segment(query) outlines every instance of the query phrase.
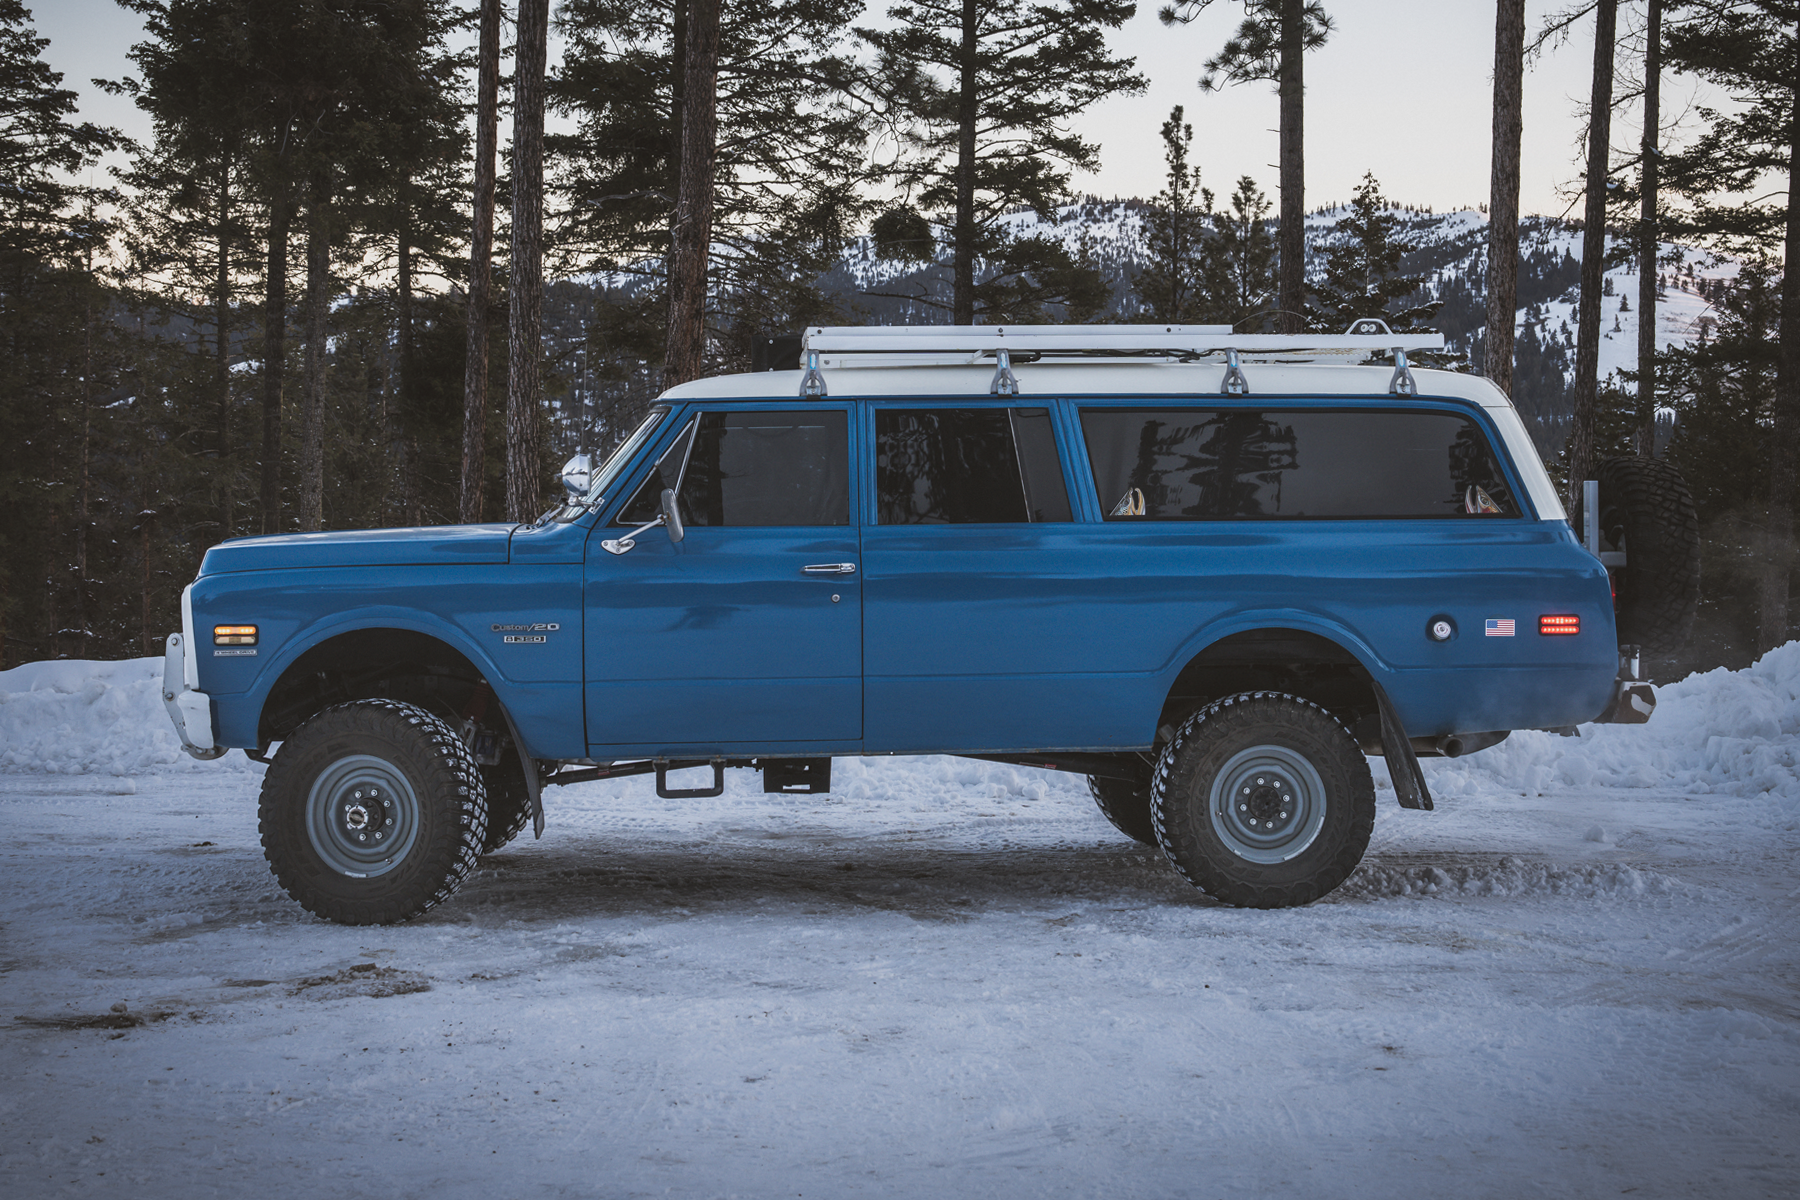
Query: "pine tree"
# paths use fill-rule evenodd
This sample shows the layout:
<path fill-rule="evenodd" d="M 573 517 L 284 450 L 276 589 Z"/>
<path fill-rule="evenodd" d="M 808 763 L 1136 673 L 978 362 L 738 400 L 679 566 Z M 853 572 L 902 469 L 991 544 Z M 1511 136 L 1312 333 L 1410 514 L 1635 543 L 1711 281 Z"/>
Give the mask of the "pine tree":
<path fill-rule="evenodd" d="M 1251 325 L 1239 332 L 1259 332 L 1265 316 L 1276 305 L 1277 255 L 1275 238 L 1268 230 L 1266 220 L 1271 204 L 1254 179 L 1242 175 L 1227 202 L 1228 208 L 1213 218 L 1217 237 L 1214 254 L 1222 286 L 1220 319 L 1230 321 L 1234 326 Z"/>
<path fill-rule="evenodd" d="M 544 191 L 543 153 L 548 15 L 548 0 L 520 0 L 515 68 L 509 340 L 509 378 L 507 395 L 505 520 L 528 523 L 538 515 L 541 491 L 539 447 L 541 388 Z"/>
<path fill-rule="evenodd" d="M 855 11 L 827 0 L 776 0 L 760 6 L 723 4 L 719 16 L 709 243 L 686 261 L 704 272 L 704 288 L 688 287 L 683 305 L 689 368 L 703 373 L 747 361 L 756 334 L 815 323 L 834 309 L 817 284 L 870 206 L 859 190 L 869 118 L 858 74 L 837 52 Z M 573 0 L 561 8 L 559 28 L 569 40 L 562 69 L 549 90 L 553 106 L 576 120 L 576 132 L 546 139 L 565 211 L 556 250 L 564 264 L 608 276 L 586 349 L 591 378 L 599 381 L 600 445 L 625 434 L 641 411 L 645 362 L 659 367 L 670 353 L 669 268 L 686 152 L 682 133 L 693 0 Z M 698 368 L 692 365 L 695 311 L 703 327 Z"/>
<path fill-rule="evenodd" d="M 123 144 L 115 131 L 75 119 L 76 97 L 40 56 L 48 41 L 36 35 L 19 0 L 0 1 L 0 198 L 0 498 L 9 516 L 0 535 L 0 662 L 22 624 L 38 635 L 38 656 L 52 653 L 56 632 L 68 628 L 76 653 L 86 652 L 91 636 L 87 563 L 91 419 L 96 410 L 106 301 L 92 258 L 109 231 L 93 217 L 95 202 L 117 198 L 73 180 L 100 155 Z"/>
<path fill-rule="evenodd" d="M 1497 0 L 1488 245 L 1483 374 L 1508 395 L 1512 391 L 1519 249 L 1518 233 L 1525 15 L 1525 0 Z"/>
<path fill-rule="evenodd" d="M 1279 167 L 1280 217 L 1278 230 L 1281 332 L 1300 332 L 1306 310 L 1304 200 L 1304 53 L 1323 45 L 1335 26 L 1319 0 L 1243 0 L 1247 16 L 1216 56 L 1206 61 L 1200 87 L 1210 91 L 1225 85 L 1257 81 L 1276 83 L 1280 102 Z M 1193 21 L 1213 0 L 1178 0 L 1158 12 L 1164 25 Z"/>
<path fill-rule="evenodd" d="M 1583 482 L 1593 474 L 1602 291 L 1605 267 L 1607 199 L 1617 0 L 1594 0 L 1595 32 L 1591 98 L 1588 111 L 1588 157 L 1584 183 L 1586 200 L 1584 220 L 1581 286 L 1577 308 L 1578 321 L 1570 439 L 1566 453 L 1568 468 L 1566 506 L 1570 512 L 1578 512 Z"/>
<path fill-rule="evenodd" d="M 1403 274 L 1402 258 L 1418 246 L 1405 233 L 1401 217 L 1381 194 L 1379 182 L 1368 172 L 1358 186 L 1345 215 L 1339 218 L 1332 241 L 1324 255 L 1324 273 L 1307 316 L 1314 331 L 1342 333 L 1358 318 L 1376 317 L 1400 331 L 1416 329 L 1436 314 L 1439 305 L 1434 302 L 1401 308 L 1401 302 L 1422 292 L 1426 281 L 1423 276 Z"/>
<path fill-rule="evenodd" d="M 1780 255 L 1785 266 L 1780 285 L 1779 352 L 1765 453 L 1770 464 L 1759 601 L 1761 648 L 1777 645 L 1792 636 L 1790 591 L 1795 561 L 1796 460 L 1800 458 L 1800 269 L 1800 204 L 1795 203 L 1800 147 L 1800 4 L 1794 0 L 1744 0 L 1739 4 L 1698 6 L 1666 38 L 1666 61 L 1670 69 L 1701 76 L 1738 102 L 1728 112 L 1701 108 L 1706 130 L 1691 145 L 1667 157 L 1667 183 L 1691 200 L 1691 211 L 1670 224 L 1674 235 L 1698 236 L 1719 247 L 1751 255 Z"/>
<path fill-rule="evenodd" d="M 904 152 L 886 169 L 886 179 L 903 194 L 906 208 L 946 225 L 951 278 L 949 303 L 921 291 L 910 298 L 947 309 L 954 324 L 972 324 L 976 318 L 1031 320 L 1048 304 L 1062 305 L 1074 320 L 1098 308 L 1107 296 L 1104 281 L 1058 241 L 1042 235 L 1020 238 L 1002 220 L 1007 213 L 1027 207 L 1048 222 L 1067 195 L 1071 170 L 1097 168 L 1099 148 L 1069 129 L 1069 120 L 1104 98 L 1141 91 L 1144 81 L 1131 70 L 1135 61 L 1109 55 L 1104 36 L 1135 13 L 1133 0 L 914 0 L 889 7 L 890 29 L 858 29 L 858 36 L 877 53 L 876 73 L 889 114 L 902 130 Z"/>
<path fill-rule="evenodd" d="M 1210 226 L 1214 218 L 1212 193 L 1201 185 L 1199 167 L 1188 162 L 1193 138 L 1192 125 L 1183 121 L 1184 108 L 1177 104 L 1161 127 L 1167 171 L 1165 189 L 1157 195 L 1144 221 L 1148 263 L 1134 284 L 1149 319 L 1160 322 L 1188 323 L 1210 321 L 1218 286 L 1214 238 Z"/>
<path fill-rule="evenodd" d="M 467 290 L 464 407 L 461 459 L 459 517 L 464 524 L 480 521 L 482 507 L 488 396 L 489 337 L 495 197 L 500 30 L 503 0 L 480 0 L 479 17 L 475 154 L 470 255 Z"/>

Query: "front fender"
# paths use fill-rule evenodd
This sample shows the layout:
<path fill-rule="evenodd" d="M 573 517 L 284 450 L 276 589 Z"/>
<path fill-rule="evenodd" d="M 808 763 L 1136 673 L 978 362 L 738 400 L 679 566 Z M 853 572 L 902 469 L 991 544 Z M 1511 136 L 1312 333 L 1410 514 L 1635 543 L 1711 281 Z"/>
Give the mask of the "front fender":
<path fill-rule="evenodd" d="M 486 680 L 517 723 L 534 758 L 578 757 L 585 753 L 581 689 L 579 589 L 575 569 L 554 566 L 443 569 L 439 568 L 392 568 L 375 573 L 324 571 L 273 572 L 201 578 L 194 589 L 197 628 L 215 621 L 258 624 L 261 655 L 200 657 L 201 688 L 216 700 L 220 745 L 256 747 L 262 712 L 271 692 L 302 655 L 335 637 L 358 630 L 389 629 L 430 636 L 464 657 Z M 542 642 L 506 644 L 496 626 L 533 622 L 556 627 Z"/>

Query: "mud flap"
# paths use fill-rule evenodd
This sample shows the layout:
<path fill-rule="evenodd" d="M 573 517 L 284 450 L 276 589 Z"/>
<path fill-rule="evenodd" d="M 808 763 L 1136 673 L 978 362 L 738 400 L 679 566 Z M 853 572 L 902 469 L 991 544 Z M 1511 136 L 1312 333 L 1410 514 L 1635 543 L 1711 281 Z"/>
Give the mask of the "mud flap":
<path fill-rule="evenodd" d="M 502 703 L 500 708 L 519 759 L 524 776 L 533 824 L 534 839 L 540 839 L 545 826 L 545 820 L 541 797 L 542 793 L 542 782 L 536 762 L 529 753 L 509 712 Z"/>
<path fill-rule="evenodd" d="M 1380 682 L 1370 680 L 1379 709 L 1382 748 L 1395 789 L 1398 802 L 1403 809 L 1434 810 L 1434 804 L 1416 754 Z"/>

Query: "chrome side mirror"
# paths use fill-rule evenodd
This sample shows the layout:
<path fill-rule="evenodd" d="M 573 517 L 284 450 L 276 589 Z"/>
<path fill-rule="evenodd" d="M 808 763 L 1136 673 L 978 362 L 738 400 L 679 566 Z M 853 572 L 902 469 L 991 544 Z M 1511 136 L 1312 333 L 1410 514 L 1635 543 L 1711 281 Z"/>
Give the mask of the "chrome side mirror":
<path fill-rule="evenodd" d="M 677 508 L 676 492 L 666 488 L 661 491 L 661 518 L 672 544 L 679 544 L 685 536 L 685 530 Z"/>
<path fill-rule="evenodd" d="M 561 481 L 571 501 L 582 499 L 588 492 L 592 480 L 593 465 L 591 457 L 586 452 L 579 452 L 565 462 L 561 472 Z"/>

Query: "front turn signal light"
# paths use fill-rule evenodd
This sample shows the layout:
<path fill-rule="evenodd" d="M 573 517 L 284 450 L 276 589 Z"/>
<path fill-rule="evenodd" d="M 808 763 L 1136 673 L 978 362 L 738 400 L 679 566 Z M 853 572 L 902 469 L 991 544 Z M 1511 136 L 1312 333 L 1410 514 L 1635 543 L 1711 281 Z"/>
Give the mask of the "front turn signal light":
<path fill-rule="evenodd" d="M 215 625 L 213 632 L 214 645 L 227 646 L 253 646 L 257 644 L 258 627 L 253 625 Z"/>
<path fill-rule="evenodd" d="M 1540 615 L 1539 630 L 1541 635 L 1573 635 L 1580 633 L 1580 619 L 1578 615 Z"/>

